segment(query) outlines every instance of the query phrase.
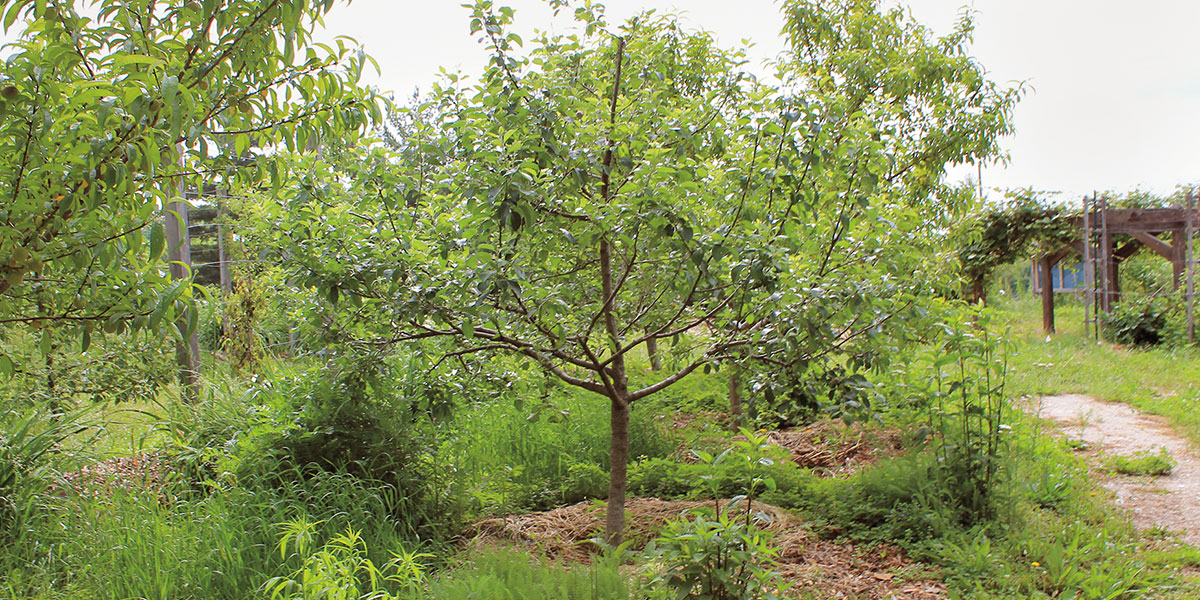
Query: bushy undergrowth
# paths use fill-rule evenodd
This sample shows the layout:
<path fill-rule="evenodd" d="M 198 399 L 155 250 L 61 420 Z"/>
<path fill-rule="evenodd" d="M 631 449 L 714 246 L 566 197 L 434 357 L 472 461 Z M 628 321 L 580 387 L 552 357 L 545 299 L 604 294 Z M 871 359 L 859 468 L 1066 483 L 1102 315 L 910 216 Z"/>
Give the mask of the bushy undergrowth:
<path fill-rule="evenodd" d="M 1166 298 L 1153 296 L 1130 296 L 1113 305 L 1110 311 L 1102 315 L 1102 332 L 1105 339 L 1112 342 L 1132 346 L 1155 346 L 1159 345 L 1178 346 L 1186 343 L 1186 326 L 1182 310 L 1178 303 Z"/>
<path fill-rule="evenodd" d="M 346 566 L 389 575 L 397 566 L 395 552 L 408 557 L 408 574 L 378 587 L 396 598 L 631 598 L 644 596 L 611 559 L 572 569 L 544 564 L 509 549 L 470 555 L 460 563 L 450 563 L 443 542 L 477 516 L 542 509 L 607 493 L 608 426 L 606 400 L 569 389 L 543 386 L 502 361 L 470 367 L 470 376 L 438 373 L 434 363 L 409 356 L 367 355 L 310 365 L 274 366 L 250 382 L 216 380 L 195 407 L 172 406 L 173 417 L 160 425 L 174 476 L 160 492 L 137 494 L 117 488 L 92 494 L 33 494 L 21 541 L 4 550 L 1 594 L 14 598 L 269 598 L 269 581 L 281 584 Z M 762 434 L 733 438 L 719 428 L 695 426 L 687 443 L 657 427 L 652 417 L 671 406 L 722 409 L 727 383 L 718 372 L 700 377 L 694 389 L 704 399 L 666 398 L 635 407 L 629 485 L 631 495 L 702 499 L 730 498 L 769 478 L 771 488 L 754 488 L 763 502 L 798 511 L 819 535 L 864 545 L 891 544 L 935 566 L 957 597 L 1036 597 L 1137 598 L 1177 583 L 1168 573 L 1179 565 L 1200 564 L 1200 556 L 1141 538 L 1125 523 L 1102 508 L 1103 494 L 1065 444 L 1045 436 L 1009 405 L 1010 396 L 969 320 L 967 328 L 946 334 L 960 346 L 931 346 L 927 357 L 911 357 L 912 373 L 878 373 L 870 384 L 895 407 L 883 420 L 906 431 L 912 449 L 847 476 L 829 477 L 796 466 L 781 449 L 763 445 L 753 461 L 715 460 L 719 452 Z M 736 528 L 716 517 L 676 523 L 666 536 L 703 536 Z M 280 550 L 281 523 L 311 523 L 311 545 Z M 280 597 L 305 597 L 292 585 L 279 588 Z M 358 575 L 344 583 L 367 591 Z M 696 450 L 697 462 L 680 450 L 682 444 Z M 681 549 L 670 560 L 690 560 Z M 51 466 L 69 466 L 55 456 Z"/>

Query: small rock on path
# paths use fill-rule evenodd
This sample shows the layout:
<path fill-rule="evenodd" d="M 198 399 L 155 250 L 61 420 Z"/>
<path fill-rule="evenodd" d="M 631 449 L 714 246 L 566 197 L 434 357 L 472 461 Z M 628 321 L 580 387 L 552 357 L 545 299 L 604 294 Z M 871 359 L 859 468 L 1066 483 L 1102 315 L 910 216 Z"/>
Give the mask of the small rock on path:
<path fill-rule="evenodd" d="M 1142 530 L 1158 527 L 1181 533 L 1181 540 L 1200 547 L 1200 458 L 1187 440 L 1174 432 L 1164 418 L 1142 413 L 1123 403 L 1100 401 L 1089 396 L 1072 394 L 1042 397 L 1037 415 L 1062 425 L 1065 433 L 1110 456 L 1120 455 L 1125 456 L 1144 451 L 1156 452 L 1163 447 L 1178 463 L 1170 475 L 1155 478 L 1116 476 L 1102 480 L 1101 484 L 1115 493 L 1117 504 L 1130 512 L 1134 525 Z"/>

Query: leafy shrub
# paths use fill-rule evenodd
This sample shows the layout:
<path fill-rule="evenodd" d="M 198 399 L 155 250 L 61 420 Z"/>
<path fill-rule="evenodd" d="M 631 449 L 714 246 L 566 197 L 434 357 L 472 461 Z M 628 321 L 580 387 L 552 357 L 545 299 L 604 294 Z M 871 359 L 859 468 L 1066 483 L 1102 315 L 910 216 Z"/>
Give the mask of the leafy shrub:
<path fill-rule="evenodd" d="M 656 457 L 632 463 L 628 466 L 627 481 L 629 492 L 637 496 L 668 498 L 678 498 L 686 496 L 697 489 L 699 470 L 693 465 L 682 464 L 670 459 Z"/>
<path fill-rule="evenodd" d="M 756 422 L 779 428 L 793 427 L 810 423 L 823 414 L 842 419 L 849 424 L 869 418 L 882 406 L 883 397 L 864 375 L 837 364 L 816 364 L 800 363 L 786 371 L 782 376 L 773 373 L 758 377 L 752 385 L 753 391 L 749 408 L 752 419 Z"/>
<path fill-rule="evenodd" d="M 1054 509 L 1059 507 L 1069 499 L 1072 489 L 1072 480 L 1059 466 L 1050 467 L 1042 464 L 1033 474 L 1025 479 L 1027 498 L 1037 506 L 1041 508 Z"/>
<path fill-rule="evenodd" d="M 941 324 L 941 339 L 927 360 L 929 375 L 922 387 L 929 398 L 926 427 L 934 434 L 932 448 L 937 460 L 931 465 L 930 475 L 936 479 L 940 502 L 953 512 L 961 525 L 969 527 L 995 519 L 998 511 L 998 492 L 1003 486 L 1006 471 L 1002 469 L 1007 452 L 1009 427 L 1005 422 L 1008 403 L 1005 388 L 1008 373 L 1007 354 L 1011 344 L 990 333 L 991 312 L 973 310 L 957 316 L 955 320 Z"/>
<path fill-rule="evenodd" d="M 1113 305 L 1110 311 L 1102 315 L 1103 331 L 1105 339 L 1116 343 L 1137 346 L 1152 346 L 1171 342 L 1180 338 L 1176 321 L 1178 310 L 1166 298 L 1152 297 L 1129 297 Z"/>
<path fill-rule="evenodd" d="M 38 497 L 47 485 L 47 458 L 56 445 L 77 429 L 79 416 L 48 418 L 40 411 L 29 411 L 22 413 L 11 413 L 0 419 L 0 543 L 10 544 L 19 541 L 27 531 L 28 522 L 38 507 Z"/>
<path fill-rule="evenodd" d="M 385 583 L 411 592 L 417 590 L 425 575 L 424 568 L 419 559 L 433 557 L 428 554 L 404 551 L 392 552 L 392 558 L 381 568 L 367 556 L 366 544 L 359 532 L 350 528 L 328 540 L 320 550 L 313 550 L 312 545 L 315 538 L 315 524 L 302 519 L 283 523 L 284 532 L 278 545 L 282 559 L 286 557 L 290 548 L 302 559 L 303 565 L 289 576 L 272 578 L 264 585 L 273 600 L 348 599 L 399 600 L 400 596 L 392 594 Z"/>
<path fill-rule="evenodd" d="M 1170 474 L 1177 465 L 1177 461 L 1168 453 L 1165 447 L 1160 447 L 1156 453 L 1148 450 L 1138 452 L 1130 456 L 1113 456 L 1105 461 L 1106 466 L 1115 472 L 1126 475 L 1166 476 Z"/>
<path fill-rule="evenodd" d="M 1157 577 L 1148 573 L 1145 562 L 1136 556 L 1136 545 L 1132 543 L 1122 544 L 1101 527 L 1099 532 L 1094 524 L 1076 521 L 1050 528 L 1028 541 L 1026 551 L 1038 575 L 1035 582 L 1038 589 L 1051 597 L 1060 598 L 1112 598 L 1117 599 L 1142 597 L 1143 593 L 1156 582 Z"/>
<path fill-rule="evenodd" d="M 805 506 L 810 495 L 809 487 L 819 480 L 809 471 L 798 467 L 789 460 L 777 460 L 778 454 L 771 465 L 752 469 L 748 465 L 729 462 L 710 467 L 700 463 L 681 463 L 670 459 L 656 458 L 639 461 L 631 464 L 628 471 L 628 490 L 637 496 L 668 498 L 729 497 L 743 492 L 747 483 L 757 476 L 767 477 L 775 481 L 775 489 L 764 491 L 761 498 L 766 502 L 785 508 Z"/>
<path fill-rule="evenodd" d="M 65 494 L 48 499 L 50 509 L 59 517 L 38 532 L 54 550 L 55 562 L 41 579 L 50 591 L 69 582 L 91 592 L 84 596 L 116 600 L 131 598 L 258 598 L 266 579 L 296 572 L 303 567 L 303 557 L 293 552 L 281 557 L 277 549 L 277 523 L 300 520 L 314 524 L 315 539 L 330 539 L 352 527 L 359 532 L 367 551 L 366 558 L 381 566 L 391 558 L 386 550 L 412 545 L 410 529 L 387 513 L 395 503 L 393 488 L 376 482 L 367 482 L 344 472 L 313 470 L 306 473 L 291 473 L 269 480 L 247 477 L 237 481 L 212 482 L 204 494 L 191 493 L 180 485 L 166 489 L 163 496 L 119 488 L 107 495 Z M 42 597 L 33 590 L 26 590 L 26 597 Z"/>
<path fill-rule="evenodd" d="M 177 375 L 173 348 L 168 339 L 160 336 L 142 335 L 102 334 L 98 329 L 86 351 L 81 350 L 80 339 L 74 334 L 47 328 L 40 331 L 10 330 L 0 336 L 0 362 L 12 361 L 17 365 L 11 376 L 0 369 L 0 411 L 35 409 L 52 412 L 69 412 L 93 404 L 110 404 L 151 403 L 174 382 Z"/>
<path fill-rule="evenodd" d="M 598 466 L 592 464 L 576 463 L 568 466 L 567 475 L 563 482 L 562 493 L 565 503 L 575 503 L 587 499 L 598 499 L 607 497 L 609 474 Z"/>
<path fill-rule="evenodd" d="M 707 518 L 703 510 L 693 512 L 693 518 L 668 522 L 661 534 L 645 551 L 659 563 L 660 569 L 652 570 L 649 584 L 650 598 L 712 600 L 775 600 L 784 588 L 772 566 L 776 552 L 770 545 L 771 535 L 756 526 L 753 503 L 760 492 L 777 488 L 775 482 L 764 470 L 775 465 L 773 454 L 780 450 L 766 441 L 767 435 L 741 429 L 745 440 L 737 441 L 727 450 L 715 456 L 707 453 L 696 452 L 707 472 L 701 479 L 710 486 L 710 492 L 715 498 L 719 493 L 718 477 L 730 475 L 726 465 L 738 466 L 734 471 L 746 477 L 737 482 L 744 494 L 738 496 L 722 510 L 718 502 L 714 508 L 715 518 Z M 744 518 L 731 512 L 733 506 L 746 503 Z"/>
<path fill-rule="evenodd" d="M 351 476 L 388 490 L 385 513 L 406 526 L 413 538 L 440 539 L 456 531 L 461 522 L 462 502 L 453 499 L 448 481 L 455 473 L 436 460 L 436 430 L 427 417 L 395 393 L 395 378 L 389 357 L 372 355 L 342 355 L 322 367 L 289 371 L 280 369 L 268 376 L 259 376 L 246 388 L 227 381 L 209 386 L 198 405 L 176 407 L 169 428 L 175 442 L 175 459 L 180 471 L 199 489 L 209 488 L 210 482 L 253 481 L 283 489 L 295 484 L 294 478 L 310 479 L 319 473 Z"/>
<path fill-rule="evenodd" d="M 870 543 L 898 543 L 910 550 L 921 543 L 941 537 L 957 528 L 955 512 L 945 506 L 934 469 L 935 457 L 928 453 L 914 453 L 881 461 L 869 468 L 844 479 L 812 479 L 797 506 L 827 534 L 845 537 L 855 541 Z"/>
<path fill-rule="evenodd" d="M 771 534 L 726 511 L 714 518 L 709 518 L 699 511 L 691 517 L 668 522 L 659 537 L 645 550 L 656 561 L 658 569 L 652 570 L 647 584 L 648 598 L 655 600 L 775 600 L 783 585 L 773 567 L 776 551 L 770 546 Z"/>

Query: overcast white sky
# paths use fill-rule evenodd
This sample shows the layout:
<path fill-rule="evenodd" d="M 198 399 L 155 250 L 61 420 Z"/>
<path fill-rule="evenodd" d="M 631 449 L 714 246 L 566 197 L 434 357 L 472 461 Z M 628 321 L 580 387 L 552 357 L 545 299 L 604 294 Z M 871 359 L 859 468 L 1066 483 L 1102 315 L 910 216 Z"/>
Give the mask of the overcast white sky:
<path fill-rule="evenodd" d="M 1029 188 L 1062 192 L 1062 200 L 1073 202 L 1092 190 L 1124 192 L 1139 187 L 1169 194 L 1177 184 L 1200 183 L 1200 39 L 1193 33 L 1200 20 L 1200 1 L 1184 0 L 898 0 L 911 8 L 916 19 L 941 34 L 949 30 L 965 4 L 976 10 L 975 56 L 997 82 L 1025 80 L 1032 88 L 1016 110 L 1016 134 L 1004 141 L 1012 162 L 984 169 L 983 182 L 986 188 Z M 355 0 L 348 6 L 339 3 L 327 20 L 328 32 L 354 37 L 379 61 L 383 73 L 371 82 L 402 97 L 435 81 L 439 66 L 473 75 L 481 71 L 486 55 L 469 34 L 463 0 Z M 749 38 L 757 63 L 781 50 L 779 10 L 773 0 L 607 0 L 608 14 L 614 21 L 648 8 L 684 13 L 690 26 L 712 31 L 725 46 L 734 46 Z M 543 0 L 496 0 L 517 10 L 518 33 L 555 27 Z"/>

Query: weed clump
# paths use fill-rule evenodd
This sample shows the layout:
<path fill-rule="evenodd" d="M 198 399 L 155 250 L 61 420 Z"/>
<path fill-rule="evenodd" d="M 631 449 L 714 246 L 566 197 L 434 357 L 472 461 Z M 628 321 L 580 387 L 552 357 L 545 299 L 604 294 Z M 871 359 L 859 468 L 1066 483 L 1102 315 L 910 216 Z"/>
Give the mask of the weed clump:
<path fill-rule="evenodd" d="M 1106 460 L 1105 465 L 1108 469 L 1123 475 L 1146 476 L 1162 476 L 1169 475 L 1177 465 L 1177 461 L 1168 453 L 1165 447 L 1160 447 L 1156 453 L 1148 450 L 1138 452 L 1128 456 L 1113 456 Z"/>

